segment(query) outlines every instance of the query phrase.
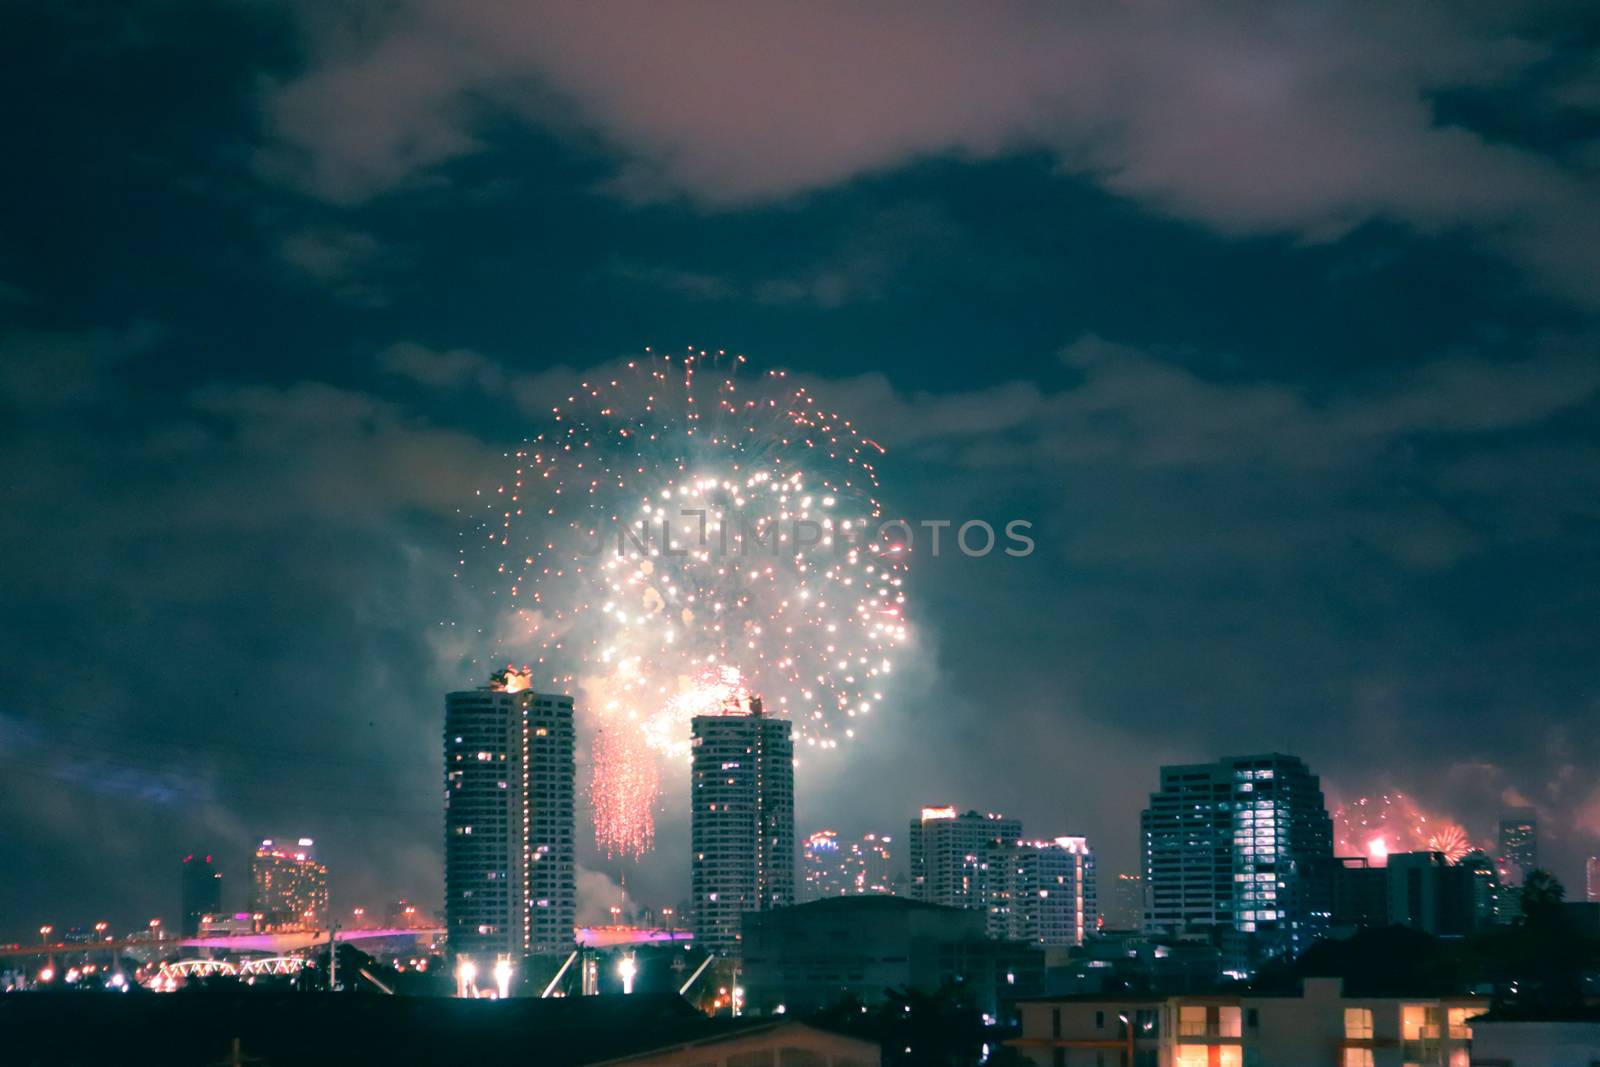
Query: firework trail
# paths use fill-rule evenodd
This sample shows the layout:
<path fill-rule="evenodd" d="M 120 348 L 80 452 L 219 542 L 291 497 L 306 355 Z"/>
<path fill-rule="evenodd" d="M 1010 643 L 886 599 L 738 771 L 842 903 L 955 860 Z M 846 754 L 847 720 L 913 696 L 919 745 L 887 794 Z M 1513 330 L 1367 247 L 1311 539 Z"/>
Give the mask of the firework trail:
<path fill-rule="evenodd" d="M 896 651 L 909 638 L 904 616 L 907 537 L 895 523 L 882 528 L 874 459 L 882 450 L 776 370 L 750 382 L 736 378 L 743 356 L 722 373 L 717 359 L 693 350 L 686 357 L 649 356 L 582 384 L 551 411 L 547 426 L 513 454 L 506 482 L 491 493 L 461 555 L 461 574 L 488 573 L 487 591 L 510 616 L 512 635 L 499 650 L 557 688 L 577 688 L 593 734 L 591 791 L 597 844 L 610 855 L 639 855 L 651 847 L 662 760 L 686 756 L 691 716 L 746 708 L 750 696 L 762 696 L 767 712 L 789 718 L 805 746 L 834 749 L 878 703 Z"/>
<path fill-rule="evenodd" d="M 1377 865 L 1383 865 L 1390 853 L 1414 851 L 1442 852 L 1450 863 L 1456 863 L 1477 847 L 1461 824 L 1445 816 L 1431 816 L 1403 793 L 1395 792 L 1371 796 L 1363 796 L 1348 804 L 1339 805 L 1333 813 L 1339 854 L 1364 856 Z"/>

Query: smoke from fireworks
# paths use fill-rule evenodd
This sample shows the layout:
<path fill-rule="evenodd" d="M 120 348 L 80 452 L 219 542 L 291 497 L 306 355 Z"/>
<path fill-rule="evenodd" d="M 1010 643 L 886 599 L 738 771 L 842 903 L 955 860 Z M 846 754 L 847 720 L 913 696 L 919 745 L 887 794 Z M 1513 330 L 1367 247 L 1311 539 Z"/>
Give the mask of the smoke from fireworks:
<path fill-rule="evenodd" d="M 881 522 L 873 458 L 882 450 L 776 370 L 751 383 L 734 377 L 745 357 L 734 357 L 730 373 L 716 373 L 716 359 L 694 351 L 682 358 L 650 356 L 583 384 L 552 410 L 548 426 L 514 453 L 507 482 L 489 495 L 475 538 L 462 552 L 462 571 L 491 571 L 490 593 L 511 612 L 513 634 L 499 652 L 531 663 L 553 687 L 580 690 L 579 713 L 593 716 L 592 793 L 597 843 L 609 854 L 641 854 L 651 846 L 662 759 L 686 756 L 691 716 L 747 710 L 750 696 L 761 695 L 767 712 L 789 718 L 806 746 L 833 749 L 878 704 L 895 649 L 908 639 L 904 617 L 905 537 Z"/>
<path fill-rule="evenodd" d="M 1477 847 L 1461 824 L 1445 816 L 1429 815 L 1405 794 L 1394 792 L 1371 797 L 1363 796 L 1348 804 L 1339 805 L 1333 813 L 1337 849 L 1340 855 L 1366 856 L 1374 865 L 1383 866 L 1389 854 L 1394 852 L 1431 851 L 1443 853 L 1449 862 L 1455 863 Z"/>

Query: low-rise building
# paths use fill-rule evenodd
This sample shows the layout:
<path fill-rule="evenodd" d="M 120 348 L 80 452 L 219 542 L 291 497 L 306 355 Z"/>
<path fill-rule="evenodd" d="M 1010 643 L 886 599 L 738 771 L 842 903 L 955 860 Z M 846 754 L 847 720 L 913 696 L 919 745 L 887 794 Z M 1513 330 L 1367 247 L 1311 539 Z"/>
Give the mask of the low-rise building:
<path fill-rule="evenodd" d="M 1299 995 L 1236 993 L 1165 996 L 1110 996 L 1038 998 L 1019 1003 L 1021 1035 L 1008 1042 L 1039 1067 L 1419 1067 L 1469 1067 L 1472 1032 L 1469 1020 L 1487 1010 L 1487 1003 L 1473 998 L 1346 997 L 1338 978 L 1307 978 Z"/>
<path fill-rule="evenodd" d="M 903 988 L 930 994 L 946 984 L 962 984 L 986 1013 L 999 1017 L 1009 1001 L 1043 991 L 1043 952 L 1033 946 L 985 938 L 985 916 L 978 910 L 946 907 L 889 896 L 855 896 L 833 898 L 766 912 L 744 914 L 742 979 L 747 1009 L 756 1014 L 803 1013 L 828 1008 L 849 997 L 870 1005 L 883 1001 L 886 990 Z"/>

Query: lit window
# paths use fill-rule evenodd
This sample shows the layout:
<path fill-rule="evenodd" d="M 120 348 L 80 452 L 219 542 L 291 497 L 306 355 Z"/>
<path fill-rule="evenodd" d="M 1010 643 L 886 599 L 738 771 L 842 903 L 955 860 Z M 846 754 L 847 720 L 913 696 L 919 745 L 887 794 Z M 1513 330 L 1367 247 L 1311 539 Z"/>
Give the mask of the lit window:
<path fill-rule="evenodd" d="M 1342 1067 L 1374 1067 L 1374 1061 L 1373 1050 L 1369 1048 L 1346 1048 L 1343 1052 Z"/>
<path fill-rule="evenodd" d="M 1242 1037 L 1242 1008 L 1235 1006 L 1221 1006 L 1219 1010 L 1219 1036 L 1226 1037 Z"/>
<path fill-rule="evenodd" d="M 1185 1004 L 1179 1008 L 1179 1030 L 1180 1036 L 1205 1036 L 1207 1027 L 1207 1008 L 1202 1005 L 1191 1006 Z"/>
<path fill-rule="evenodd" d="M 1426 1021 L 1426 1008 L 1422 1005 L 1403 1005 L 1401 1016 L 1402 1039 L 1408 1041 L 1415 1041 L 1421 1039 Z"/>
<path fill-rule="evenodd" d="M 1345 1026 L 1345 1038 L 1356 1040 L 1370 1040 L 1373 1035 L 1373 1015 L 1371 1010 L 1366 1008 L 1348 1008 L 1344 1010 Z"/>

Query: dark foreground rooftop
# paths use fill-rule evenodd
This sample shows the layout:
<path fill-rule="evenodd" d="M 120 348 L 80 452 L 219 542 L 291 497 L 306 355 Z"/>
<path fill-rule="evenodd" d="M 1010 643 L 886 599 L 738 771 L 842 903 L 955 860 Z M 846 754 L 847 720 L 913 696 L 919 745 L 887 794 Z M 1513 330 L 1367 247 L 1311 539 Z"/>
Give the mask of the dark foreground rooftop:
<path fill-rule="evenodd" d="M 765 1025 L 771 1020 L 711 1020 L 674 995 L 647 995 L 489 1001 L 351 994 L 252 992 L 182 992 L 171 994 L 12 994 L 0 996 L 0 1061 L 8 1067 L 147 1064 L 193 1067 L 231 1063 L 235 1038 L 244 1064 L 266 1067 L 279 1064 L 309 1067 L 362 1064 L 417 1065 L 455 1064 L 577 1067 Z"/>

